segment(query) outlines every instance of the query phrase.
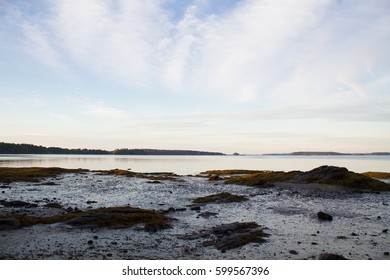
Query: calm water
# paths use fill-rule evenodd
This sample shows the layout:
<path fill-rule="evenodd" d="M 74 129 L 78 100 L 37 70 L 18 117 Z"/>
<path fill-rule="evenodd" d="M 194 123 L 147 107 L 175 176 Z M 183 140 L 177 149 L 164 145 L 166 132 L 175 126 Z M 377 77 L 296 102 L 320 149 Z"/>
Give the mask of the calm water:
<path fill-rule="evenodd" d="M 347 167 L 349 170 L 357 172 L 376 171 L 390 172 L 390 156 L 140 156 L 88 155 L 0 155 L 0 167 L 52 167 L 75 168 L 83 168 L 92 170 L 127 169 L 138 172 L 174 172 L 181 175 L 192 174 L 196 174 L 206 170 L 219 169 L 242 169 L 265 170 L 277 170 L 286 171 L 297 170 L 306 171 L 322 165 L 331 165 Z"/>

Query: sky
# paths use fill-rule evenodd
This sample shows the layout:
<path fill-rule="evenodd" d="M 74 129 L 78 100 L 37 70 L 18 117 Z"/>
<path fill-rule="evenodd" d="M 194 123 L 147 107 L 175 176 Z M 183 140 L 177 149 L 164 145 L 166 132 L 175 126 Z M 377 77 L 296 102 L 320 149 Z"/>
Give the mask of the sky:
<path fill-rule="evenodd" d="M 72 148 L 116 149 L 124 148 L 188 149 L 232 153 L 261 153 L 307 151 L 363 152 L 390 151 L 390 0 L 168 0 L 35 0 L 0 0 L 0 141 Z"/>

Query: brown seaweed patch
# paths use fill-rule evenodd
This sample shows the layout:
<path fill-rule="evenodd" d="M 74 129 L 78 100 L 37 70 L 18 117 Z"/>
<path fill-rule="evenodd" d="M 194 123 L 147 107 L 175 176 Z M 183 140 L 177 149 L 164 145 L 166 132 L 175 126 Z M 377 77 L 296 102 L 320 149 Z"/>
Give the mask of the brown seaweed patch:
<path fill-rule="evenodd" d="M 118 169 L 112 169 L 114 170 L 104 171 L 99 171 L 100 174 L 105 175 L 113 175 L 131 177 L 146 179 L 150 180 L 151 181 L 168 181 L 183 182 L 183 180 L 179 179 L 179 175 L 176 174 L 171 172 L 165 172 L 145 173 L 141 173 Z"/>
<path fill-rule="evenodd" d="M 251 186 L 264 187 L 272 186 L 273 185 L 268 183 L 285 182 L 289 182 L 301 184 L 312 183 L 316 183 L 344 187 L 354 191 L 390 191 L 390 184 L 374 179 L 364 175 L 349 171 L 346 168 L 333 166 L 321 166 L 306 172 L 296 171 L 285 172 L 279 171 L 258 171 L 254 173 L 252 172 L 249 174 L 237 176 L 232 176 L 224 179 L 226 184 L 235 184 Z M 381 173 L 375 176 L 380 176 L 385 177 L 387 173 Z M 370 177 L 377 173 L 370 173 Z"/>
<path fill-rule="evenodd" d="M 0 182 L 6 183 L 19 182 L 27 181 L 28 182 L 38 182 L 40 179 L 48 177 L 54 177 L 66 173 L 78 173 L 88 171 L 84 169 L 67 169 L 55 167 L 48 168 L 34 167 L 25 168 L 21 168 L 1 167 L 0 170 Z"/>
<path fill-rule="evenodd" d="M 270 187 L 274 186 L 270 183 L 278 182 L 282 182 L 291 180 L 301 173 L 298 171 L 285 172 L 279 171 L 257 171 L 257 172 L 245 175 L 237 176 L 233 176 L 225 179 L 225 184 L 236 184 L 249 186 L 264 187 Z"/>
<path fill-rule="evenodd" d="M 200 197 L 193 200 L 193 203 L 226 203 L 239 202 L 249 200 L 244 196 L 238 195 L 234 195 L 230 193 L 226 192 L 222 192 L 222 193 L 215 194 L 203 197 Z"/>
<path fill-rule="evenodd" d="M 104 171 L 100 171 L 100 174 L 107 175 L 116 175 L 121 176 L 134 177 L 138 174 L 137 173 L 126 170 L 118 169 L 114 169 L 112 170 Z"/>
<path fill-rule="evenodd" d="M 390 173 L 388 172 L 367 172 L 363 173 L 360 173 L 363 175 L 371 178 L 382 179 L 390 179 Z"/>
<path fill-rule="evenodd" d="M 220 175 L 218 176 L 225 175 L 237 175 L 252 174 L 257 173 L 260 171 L 252 170 L 247 170 L 234 169 L 230 170 L 209 170 L 201 173 L 201 174 L 208 175 Z"/>
<path fill-rule="evenodd" d="M 77 226 L 108 227 L 131 227 L 139 224 L 143 224 L 146 231 L 154 231 L 171 227 L 170 223 L 173 219 L 161 213 L 151 210 L 129 207 L 111 207 L 109 208 L 101 208 L 85 211 L 75 212 L 64 214 L 45 217 L 41 217 L 24 215 L 10 215 L 12 216 L 1 217 L 2 220 L 8 220 L 10 219 L 18 221 L 22 227 L 32 226 L 38 224 L 52 224 L 62 222 Z"/>

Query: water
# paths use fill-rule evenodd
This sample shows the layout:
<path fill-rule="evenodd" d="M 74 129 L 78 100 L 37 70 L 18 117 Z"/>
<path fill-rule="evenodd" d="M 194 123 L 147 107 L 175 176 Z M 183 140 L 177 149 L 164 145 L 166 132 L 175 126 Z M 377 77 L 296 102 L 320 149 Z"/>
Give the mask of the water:
<path fill-rule="evenodd" d="M 345 167 L 354 172 L 379 171 L 384 172 L 390 172 L 390 156 L 360 156 L 356 155 L 352 156 L 127 156 L 105 155 L 0 155 L 0 167 L 52 167 L 75 168 L 81 168 L 93 170 L 126 169 L 130 169 L 136 172 L 174 172 L 180 175 L 195 174 L 208 170 L 219 169 L 240 169 L 263 170 L 274 170 L 287 171 L 296 170 L 307 171 L 322 165 L 332 165 Z"/>

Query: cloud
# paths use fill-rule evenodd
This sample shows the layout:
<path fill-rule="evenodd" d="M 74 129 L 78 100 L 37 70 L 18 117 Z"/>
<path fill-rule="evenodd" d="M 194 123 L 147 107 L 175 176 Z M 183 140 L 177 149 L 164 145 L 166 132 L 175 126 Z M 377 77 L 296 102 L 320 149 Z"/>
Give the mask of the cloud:
<path fill-rule="evenodd" d="M 101 102 L 93 104 L 90 104 L 86 106 L 86 114 L 87 114 L 94 117 L 106 119 L 124 119 L 128 118 L 128 116 L 125 111 L 122 110 L 114 107 L 110 107 L 105 105 Z"/>
<path fill-rule="evenodd" d="M 24 22 L 20 26 L 29 53 L 48 66 L 57 70 L 70 68 L 87 70 L 104 79 L 127 85 L 133 91 L 147 90 L 159 94 L 168 92 L 185 95 L 214 96 L 244 104 L 258 102 L 260 111 L 267 106 L 278 109 L 303 103 L 314 104 L 321 102 L 331 105 L 335 98 L 358 98 L 367 100 L 378 98 L 378 92 L 373 90 L 372 84 L 389 76 L 390 55 L 388 51 L 390 27 L 389 4 L 386 0 L 366 1 L 306 0 L 300 1 L 242 0 L 224 10 L 213 11 L 211 1 L 188 1 L 181 13 L 174 14 L 167 8 L 172 1 L 133 0 L 129 1 L 90 0 L 80 1 L 68 0 L 64 1 L 40 1 L 41 5 L 46 7 L 46 16 L 19 13 Z M 89 109 L 96 114 L 121 115 L 114 109 Z"/>
<path fill-rule="evenodd" d="M 25 51 L 30 54 L 39 61 L 44 64 L 48 66 L 58 72 L 64 73 L 67 70 L 63 62 L 61 56 L 56 49 L 52 44 L 48 34 L 46 34 L 42 29 L 35 25 L 26 23 L 22 27 L 23 32 L 25 35 L 26 41 L 24 45 Z"/>

